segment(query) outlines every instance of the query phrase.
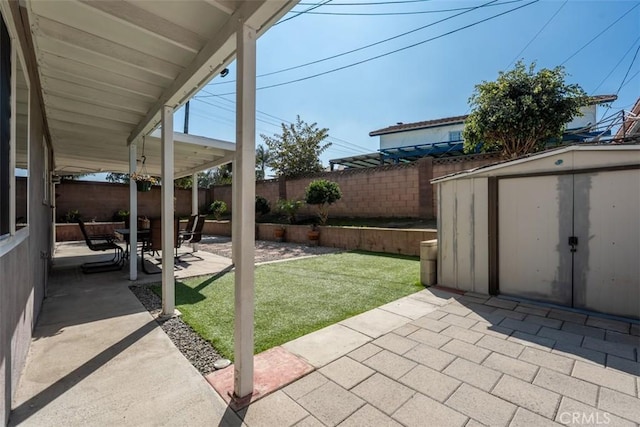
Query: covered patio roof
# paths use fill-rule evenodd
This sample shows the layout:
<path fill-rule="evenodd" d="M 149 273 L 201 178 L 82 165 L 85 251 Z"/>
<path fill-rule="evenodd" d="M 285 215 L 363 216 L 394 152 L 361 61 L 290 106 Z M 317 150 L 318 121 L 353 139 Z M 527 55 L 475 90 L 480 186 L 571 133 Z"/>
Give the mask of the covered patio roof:
<path fill-rule="evenodd" d="M 142 138 L 158 126 L 162 107 L 169 106 L 176 110 L 230 63 L 236 56 L 236 31 L 245 24 L 254 29 L 259 37 L 297 2 L 285 0 L 228 1 L 224 0 L 157 1 L 109 1 L 65 0 L 57 1 L 25 0 L 20 11 L 22 21 L 28 24 L 32 34 L 34 56 L 26 60 L 36 60 L 45 115 L 54 152 L 55 171 L 65 173 L 110 171 L 129 172 L 129 143 L 137 143 L 138 160 L 141 156 Z M 175 135 L 175 178 L 222 163 L 232 150 L 228 143 L 204 138 Z M 160 173 L 160 139 L 146 138 L 147 170 L 151 173 Z"/>

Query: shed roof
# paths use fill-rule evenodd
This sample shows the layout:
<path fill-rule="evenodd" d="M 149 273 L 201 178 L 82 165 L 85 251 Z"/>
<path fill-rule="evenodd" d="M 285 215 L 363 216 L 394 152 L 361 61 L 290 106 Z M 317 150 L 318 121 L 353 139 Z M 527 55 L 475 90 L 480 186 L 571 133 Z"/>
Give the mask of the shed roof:
<path fill-rule="evenodd" d="M 636 164 L 640 165 L 640 144 L 637 143 L 633 144 L 585 144 L 566 146 L 548 150 L 543 152 L 528 155 L 512 160 L 506 160 L 483 166 L 454 173 L 437 178 L 430 181 L 433 184 L 439 183 L 456 179 L 466 178 L 480 175 L 493 176 L 501 175 L 502 170 L 513 166 L 536 162 L 549 157 L 576 152 L 599 152 L 600 159 L 608 153 L 632 152 L 632 155 L 626 155 L 620 164 Z M 565 167 L 566 165 L 561 162 L 545 169 L 552 170 L 552 167 L 559 166 Z"/>

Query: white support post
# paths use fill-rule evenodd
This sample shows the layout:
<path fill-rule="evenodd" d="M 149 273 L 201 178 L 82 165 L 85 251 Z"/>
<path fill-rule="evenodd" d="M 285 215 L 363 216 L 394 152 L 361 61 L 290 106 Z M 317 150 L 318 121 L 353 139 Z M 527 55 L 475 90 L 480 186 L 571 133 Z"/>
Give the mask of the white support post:
<path fill-rule="evenodd" d="M 192 176 L 192 180 L 193 184 L 192 185 L 191 210 L 191 214 L 194 215 L 198 215 L 199 206 L 198 193 L 198 173 L 194 173 Z"/>
<path fill-rule="evenodd" d="M 253 392 L 253 383 L 254 367 L 253 363 L 254 341 L 254 299 L 255 205 L 255 140 L 256 96 L 256 31 L 243 23 L 237 33 L 236 126 L 236 159 L 233 171 L 233 181 L 236 181 L 232 217 L 234 226 L 233 251 L 235 266 L 235 314 L 234 347 L 235 365 L 234 378 L 234 395 L 239 398 L 250 396 Z"/>
<path fill-rule="evenodd" d="M 162 316 L 173 316 L 175 311 L 175 289 L 174 266 L 174 156 L 173 127 L 173 108 L 165 105 L 162 109 L 162 130 L 161 137 L 162 141 L 161 158 L 162 189 L 161 198 L 162 259 Z"/>
<path fill-rule="evenodd" d="M 231 163 L 232 177 L 232 198 L 231 203 L 232 221 L 231 228 L 232 249 L 231 256 L 232 262 L 235 266 L 236 260 L 236 248 L 235 241 L 237 236 L 239 236 L 239 232 L 240 222 L 236 220 L 235 213 L 238 209 L 238 202 L 239 194 L 237 193 L 238 189 L 237 180 L 234 176 L 234 172 L 236 169 L 237 163 L 234 159 Z"/>
<path fill-rule="evenodd" d="M 129 191 L 129 227 L 130 231 L 129 238 L 129 279 L 133 281 L 137 280 L 137 188 L 135 180 L 130 180 Z M 129 169 L 130 175 L 137 171 L 137 146 L 134 142 L 129 145 Z"/>

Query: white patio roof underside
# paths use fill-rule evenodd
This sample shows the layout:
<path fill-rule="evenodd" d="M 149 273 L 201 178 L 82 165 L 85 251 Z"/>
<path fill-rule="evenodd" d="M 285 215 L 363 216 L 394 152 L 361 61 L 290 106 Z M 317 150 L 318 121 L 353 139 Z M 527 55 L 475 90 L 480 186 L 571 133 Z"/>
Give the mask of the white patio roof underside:
<path fill-rule="evenodd" d="M 25 4 L 32 33 L 47 122 L 54 151 L 55 171 L 62 173 L 110 171 L 129 172 L 129 143 L 137 143 L 138 160 L 142 154 L 142 137 L 158 126 L 162 107 L 167 105 L 177 109 L 231 62 L 236 54 L 236 33 L 243 20 L 260 35 L 290 9 L 298 1 L 276 0 L 250 0 L 246 1 L 204 0 L 175 1 L 25 0 Z M 205 138 L 175 134 L 175 177 L 184 176 L 225 162 L 233 152 L 235 144 Z M 147 136 L 145 143 L 146 168 L 149 173 L 160 174 L 160 139 Z"/>

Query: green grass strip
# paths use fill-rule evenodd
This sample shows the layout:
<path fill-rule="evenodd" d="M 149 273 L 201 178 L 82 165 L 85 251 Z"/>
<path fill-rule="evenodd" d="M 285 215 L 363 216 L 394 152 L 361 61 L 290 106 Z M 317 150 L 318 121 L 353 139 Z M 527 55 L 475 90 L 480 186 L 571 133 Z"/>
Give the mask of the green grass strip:
<path fill-rule="evenodd" d="M 423 289 L 419 281 L 419 260 L 414 257 L 362 252 L 350 252 L 257 266 L 255 272 L 255 354 L 327 326 Z M 225 357 L 233 360 L 234 298 L 234 273 L 193 278 L 176 283 L 176 304 L 186 322 L 199 334 L 208 341 Z M 160 293 L 160 286 L 155 286 L 153 291 Z"/>

